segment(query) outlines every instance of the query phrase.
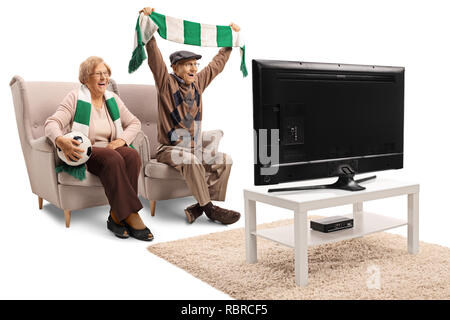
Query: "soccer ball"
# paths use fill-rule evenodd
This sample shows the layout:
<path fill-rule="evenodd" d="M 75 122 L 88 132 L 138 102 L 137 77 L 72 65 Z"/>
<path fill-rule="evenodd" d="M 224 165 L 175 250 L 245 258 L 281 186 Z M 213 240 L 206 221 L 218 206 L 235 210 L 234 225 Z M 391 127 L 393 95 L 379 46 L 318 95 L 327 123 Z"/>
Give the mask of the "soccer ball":
<path fill-rule="evenodd" d="M 88 137 L 81 133 L 82 132 L 73 131 L 71 132 L 66 134 L 62 137 L 73 139 L 78 141 L 81 143 L 77 147 L 84 150 L 81 154 L 82 157 L 76 161 L 72 161 L 66 158 L 66 157 L 60 148 L 57 147 L 57 153 L 60 159 L 70 166 L 78 166 L 87 162 L 92 152 L 92 149 L 91 142 Z"/>

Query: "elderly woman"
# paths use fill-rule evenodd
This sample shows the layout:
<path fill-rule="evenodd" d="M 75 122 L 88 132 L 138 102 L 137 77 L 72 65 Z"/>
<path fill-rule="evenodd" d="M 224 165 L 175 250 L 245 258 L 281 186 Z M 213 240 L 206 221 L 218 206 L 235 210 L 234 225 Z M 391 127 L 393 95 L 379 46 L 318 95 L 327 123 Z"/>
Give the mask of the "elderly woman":
<path fill-rule="evenodd" d="M 136 150 L 129 146 L 135 138 L 141 127 L 141 123 L 126 107 L 120 98 L 112 92 L 106 90 L 111 74 L 111 68 L 99 57 L 90 57 L 81 63 L 79 71 L 79 80 L 82 84 L 80 88 L 72 91 L 66 96 L 54 114 L 48 118 L 45 124 L 45 134 L 55 145 L 62 150 L 67 159 L 74 161 L 80 158 L 81 149 L 77 147 L 80 143 L 76 140 L 63 137 L 63 131 L 80 125 L 77 120 L 80 113 L 85 115 L 84 126 L 88 118 L 88 136 L 92 144 L 92 153 L 86 164 L 88 171 L 100 178 L 111 208 L 107 223 L 107 228 L 120 238 L 127 238 L 131 236 L 140 240 L 151 241 L 153 236 L 150 230 L 145 226 L 138 213 L 142 206 L 137 194 L 138 178 L 141 166 L 140 158 Z"/>

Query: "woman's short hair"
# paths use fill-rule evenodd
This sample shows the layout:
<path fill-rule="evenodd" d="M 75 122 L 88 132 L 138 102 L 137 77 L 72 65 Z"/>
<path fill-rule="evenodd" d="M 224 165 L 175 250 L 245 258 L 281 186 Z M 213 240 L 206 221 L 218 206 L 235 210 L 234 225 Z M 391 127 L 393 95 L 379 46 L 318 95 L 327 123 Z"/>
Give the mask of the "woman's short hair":
<path fill-rule="evenodd" d="M 111 71 L 110 67 L 106 64 L 102 58 L 95 56 L 91 56 L 84 61 L 80 64 L 79 73 L 79 81 L 83 84 L 85 84 L 88 80 L 90 74 L 92 74 L 95 69 L 99 64 L 103 63 L 107 69 L 110 76 L 111 76 Z"/>

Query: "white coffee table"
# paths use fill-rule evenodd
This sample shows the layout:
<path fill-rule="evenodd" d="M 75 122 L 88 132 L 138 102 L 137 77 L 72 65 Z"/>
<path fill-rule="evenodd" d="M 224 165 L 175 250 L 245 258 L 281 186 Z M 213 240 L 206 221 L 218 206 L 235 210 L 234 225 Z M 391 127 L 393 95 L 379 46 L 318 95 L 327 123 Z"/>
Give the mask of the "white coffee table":
<path fill-rule="evenodd" d="M 245 213 L 246 257 L 247 263 L 257 263 L 257 236 L 262 237 L 293 248 L 295 253 L 295 280 L 297 285 L 306 286 L 308 282 L 308 246 L 312 246 L 360 237 L 370 234 L 408 225 L 408 251 L 412 254 L 418 253 L 419 247 L 419 184 L 377 178 L 362 184 L 367 189 L 355 192 L 329 189 L 273 193 L 267 193 L 268 189 L 274 187 L 286 187 L 330 183 L 335 179 L 330 179 L 282 184 L 274 186 L 257 186 L 244 189 Z M 353 212 L 346 216 L 354 218 L 354 228 L 328 233 L 311 230 L 307 220 L 308 211 L 349 204 L 353 204 Z M 292 210 L 294 214 L 294 225 L 261 230 L 257 230 L 256 217 L 256 201 L 279 207 Z M 407 220 L 402 220 L 378 214 L 363 211 L 363 202 L 403 195 L 407 195 L 408 209 Z"/>

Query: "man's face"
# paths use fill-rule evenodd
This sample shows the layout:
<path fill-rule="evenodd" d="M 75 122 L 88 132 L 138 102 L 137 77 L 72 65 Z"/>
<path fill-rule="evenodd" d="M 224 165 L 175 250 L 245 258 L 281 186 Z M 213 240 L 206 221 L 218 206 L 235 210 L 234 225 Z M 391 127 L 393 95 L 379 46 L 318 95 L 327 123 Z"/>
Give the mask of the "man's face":
<path fill-rule="evenodd" d="M 175 74 L 180 78 L 184 80 L 187 85 L 189 85 L 194 82 L 194 78 L 197 72 L 198 68 L 197 60 L 193 58 L 194 59 L 182 60 L 178 62 L 174 65 L 172 67 L 174 71 Z"/>

